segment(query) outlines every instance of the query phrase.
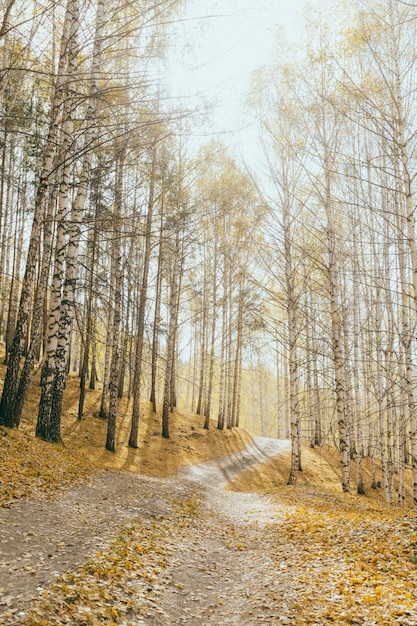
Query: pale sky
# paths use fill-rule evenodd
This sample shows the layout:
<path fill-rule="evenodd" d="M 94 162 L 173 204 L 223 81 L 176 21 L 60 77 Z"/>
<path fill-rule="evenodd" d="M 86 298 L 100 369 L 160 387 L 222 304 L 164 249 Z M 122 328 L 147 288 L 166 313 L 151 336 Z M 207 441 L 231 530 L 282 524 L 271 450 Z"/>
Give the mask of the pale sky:
<path fill-rule="evenodd" d="M 174 38 L 175 44 L 172 48 L 169 78 L 172 95 L 184 98 L 185 105 L 192 104 L 200 98 L 217 103 L 209 124 L 210 132 L 226 143 L 239 141 L 234 131 L 248 125 L 248 120 L 243 118 L 245 97 L 249 88 L 251 75 L 255 69 L 271 62 L 277 33 L 283 29 L 285 38 L 295 44 L 299 35 L 296 17 L 302 10 L 306 0 L 189 0 L 185 11 Z"/>
<path fill-rule="evenodd" d="M 181 90 L 196 87 L 204 88 L 224 85 L 227 81 L 245 78 L 246 74 L 265 61 L 272 52 L 276 33 L 282 26 L 288 39 L 293 41 L 296 36 L 296 16 L 305 4 L 304 0 L 189 0 L 180 29 L 184 34 L 185 38 L 192 42 L 184 60 L 177 54 L 178 67 L 177 76 Z"/>

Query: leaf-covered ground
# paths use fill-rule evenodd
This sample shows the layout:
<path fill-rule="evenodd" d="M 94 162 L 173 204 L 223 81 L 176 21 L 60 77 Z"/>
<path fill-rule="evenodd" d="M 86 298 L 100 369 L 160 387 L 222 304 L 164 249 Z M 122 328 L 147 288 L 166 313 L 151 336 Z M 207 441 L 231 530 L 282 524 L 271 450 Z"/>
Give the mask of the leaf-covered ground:
<path fill-rule="evenodd" d="M 19 498 L 43 494 L 49 496 L 66 486 L 87 480 L 98 471 L 104 469 L 138 472 L 147 476 L 167 477 L 172 475 L 180 468 L 193 463 L 200 463 L 212 458 L 232 454 L 245 447 L 251 440 L 250 434 L 240 429 L 217 431 L 214 421 L 210 430 L 202 428 L 203 418 L 192 413 L 177 411 L 171 415 L 171 439 L 161 438 L 161 413 L 152 414 L 149 403 L 142 404 L 138 449 L 128 448 L 132 405 L 130 400 L 125 398 L 119 402 L 118 408 L 116 453 L 105 451 L 107 421 L 98 418 L 101 394 L 100 388 L 87 392 L 84 419 L 78 420 L 79 379 L 75 377 L 69 377 L 64 395 L 62 423 L 62 444 L 56 445 L 37 440 L 34 435 L 39 400 L 40 388 L 36 380 L 30 387 L 24 409 L 22 422 L 18 431 L 0 427 L 0 507 L 9 506 Z M 0 361 L 0 383 L 6 369 Z"/>
<path fill-rule="evenodd" d="M 262 476 L 269 466 L 258 466 L 240 474 L 230 486 L 236 491 L 215 488 L 227 475 L 232 476 L 237 466 L 232 460 L 230 466 L 219 464 L 219 475 L 199 473 L 199 480 L 134 477 L 131 473 L 107 472 L 97 475 L 92 486 L 81 486 L 59 494 L 64 539 L 56 536 L 50 552 L 56 571 L 52 579 L 44 572 L 45 581 L 37 583 L 33 600 L 28 604 L 14 602 L 13 592 L 0 595 L 0 624 L 34 626 L 80 625 L 159 626 L 180 625 L 203 626 L 271 624 L 359 624 L 372 626 L 417 624 L 417 515 L 411 510 L 390 509 L 372 498 L 338 493 L 336 483 L 326 490 L 322 485 L 302 484 L 295 488 L 277 485 L 267 493 L 254 489 L 249 475 Z M 9 568 L 23 579 L 41 581 L 42 567 L 28 551 L 17 564 L 10 556 Z M 76 558 L 60 569 L 58 563 L 69 554 L 77 555 L 76 545 L 84 523 L 85 533 L 97 523 L 95 530 Z M 78 508 L 75 517 L 71 519 L 70 510 Z M 38 508 L 36 520 L 43 514 Z"/>
<path fill-rule="evenodd" d="M 110 543 L 88 557 L 82 566 L 65 573 L 52 587 L 39 589 L 40 598 L 25 615 L 10 613 L 3 623 L 50 626 L 58 624 L 101 625 L 153 625 L 186 624 L 196 625 L 243 624 L 365 624 L 369 625 L 416 624 L 417 606 L 416 595 L 417 571 L 414 559 L 417 538 L 414 518 L 397 512 L 388 514 L 374 506 L 369 509 L 343 497 L 318 498 L 311 503 L 312 494 L 291 491 L 281 496 L 275 505 L 256 494 L 189 494 L 173 502 L 169 511 L 154 518 L 132 520 L 121 529 Z"/>
<path fill-rule="evenodd" d="M 68 450 L 63 447 L 45 443 L 37 440 L 25 430 L 11 430 L 0 426 L 0 506 L 11 506 L 17 499 L 37 493 L 50 494 L 69 485 L 86 479 L 94 471 L 94 467 L 88 462 L 76 457 Z"/>
<path fill-rule="evenodd" d="M 219 432 L 213 419 L 210 430 L 203 429 L 204 418 L 187 411 L 176 410 L 170 417 L 170 439 L 161 438 L 162 421 L 160 406 L 157 413 L 153 413 L 149 402 L 142 402 L 139 430 L 138 449 L 128 448 L 131 422 L 132 402 L 127 396 L 118 401 L 116 440 L 116 453 L 105 450 L 107 421 L 98 417 L 101 400 L 101 384 L 97 383 L 97 390 L 87 390 L 85 403 L 84 418 L 78 421 L 79 379 L 74 376 L 69 376 L 64 394 L 61 432 L 63 441 L 63 448 L 70 457 L 82 464 L 88 463 L 96 468 L 133 471 L 152 476 L 170 476 L 179 468 L 194 463 L 200 463 L 215 457 L 226 456 L 244 448 L 251 440 L 251 435 L 243 429 L 235 429 Z M 20 430 L 28 435 L 27 442 L 33 441 L 39 404 L 40 388 L 36 377 L 34 382 L 30 388 L 24 408 Z M 4 366 L 0 363 L 0 386 Z"/>
<path fill-rule="evenodd" d="M 172 418 L 171 440 L 160 438 L 160 417 L 143 408 L 139 450 L 127 449 L 130 407 L 127 401 L 120 404 L 116 455 L 104 451 L 106 423 L 97 418 L 100 391 L 89 393 L 85 420 L 77 421 L 77 381 L 70 379 L 66 390 L 63 426 L 63 445 L 50 445 L 33 437 L 38 397 L 37 386 L 31 390 L 20 431 L 0 430 L 0 625 L 56 626 L 60 624 L 130 626 L 209 625 L 310 624 L 417 625 L 417 516 L 413 509 L 388 508 L 382 503 L 381 490 L 370 490 L 370 465 L 365 462 L 367 497 L 341 495 L 337 452 L 327 449 L 303 450 L 305 467 L 296 488 L 285 487 L 290 458 L 285 454 L 233 476 L 246 462 L 236 463 L 235 454 L 252 440 L 245 431 L 203 431 L 199 416 L 177 412 Z M 192 483 L 176 471 L 187 465 L 229 455 L 234 461 L 219 464 L 219 474 L 198 472 L 199 482 Z M 227 490 L 215 488 L 227 478 L 233 478 Z"/>
<path fill-rule="evenodd" d="M 273 559 L 280 580 L 286 580 L 284 601 L 296 624 L 365 624 L 370 625 L 417 624 L 417 567 L 416 563 L 417 517 L 409 512 L 387 510 L 383 505 L 373 504 L 356 496 L 325 494 L 302 488 L 288 489 L 275 497 L 286 517 L 278 526 L 270 527 Z M 277 593 L 282 596 L 277 588 L 270 593 L 270 602 L 275 603 Z"/>

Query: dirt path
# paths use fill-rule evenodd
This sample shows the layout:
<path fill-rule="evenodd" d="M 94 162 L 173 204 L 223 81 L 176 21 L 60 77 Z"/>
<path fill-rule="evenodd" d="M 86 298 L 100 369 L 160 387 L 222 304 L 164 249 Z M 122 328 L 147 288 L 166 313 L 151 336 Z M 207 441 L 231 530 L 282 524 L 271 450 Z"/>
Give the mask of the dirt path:
<path fill-rule="evenodd" d="M 275 583 L 268 564 L 268 526 L 279 522 L 280 511 L 271 505 L 266 497 L 228 492 L 223 489 L 225 483 L 240 471 L 279 452 L 288 446 L 287 442 L 257 438 L 251 446 L 241 453 L 184 470 L 175 480 L 159 479 L 118 472 L 104 472 L 96 476 L 94 481 L 62 494 L 59 501 L 23 499 L 10 509 L 0 509 L 0 624 L 24 624 L 27 610 L 45 589 L 61 574 L 77 567 L 90 555 L 105 550 L 121 525 L 133 519 L 156 521 L 168 518 L 173 513 L 176 501 L 186 502 L 198 492 L 203 493 L 204 515 L 195 517 L 193 524 L 178 538 L 170 537 L 170 557 L 162 583 L 146 591 L 153 596 L 147 604 L 146 614 L 131 623 L 136 625 L 177 624 L 201 625 L 218 624 L 292 623 L 280 609 L 280 615 L 268 616 L 265 607 L 257 608 L 256 596 L 265 598 L 265 590 Z"/>
<path fill-rule="evenodd" d="M 223 458 L 217 459 L 198 465 L 191 466 L 182 471 L 179 476 L 183 478 L 192 480 L 201 484 L 206 488 L 223 489 L 226 484 L 240 472 L 256 464 L 261 463 L 267 460 L 271 457 L 289 449 L 290 445 L 289 441 L 260 437 L 254 437 L 253 441 L 243 450 L 235 454 Z"/>
<path fill-rule="evenodd" d="M 287 511 L 272 505 L 267 497 L 251 494 L 229 492 L 212 487 L 206 491 L 206 520 L 199 519 L 191 529 L 170 565 L 169 572 L 172 582 L 165 590 L 163 597 L 164 619 L 159 624 L 186 624 L 190 626 L 215 626 L 231 624 L 238 626 L 251 626 L 262 623 L 271 624 L 296 624 L 285 605 L 285 591 L 280 574 L 270 556 L 275 552 L 269 529 L 277 527 Z"/>
<path fill-rule="evenodd" d="M 289 448 L 289 442 L 258 437 L 243 451 L 230 457 L 187 468 L 181 475 L 205 487 L 207 515 L 205 521 L 195 524 L 171 565 L 170 571 L 174 584 L 169 586 L 163 597 L 165 624 L 186 624 L 192 626 L 229 624 L 240 625 L 250 625 L 255 623 L 284 624 L 293 623 L 281 609 L 279 613 L 265 610 L 264 601 L 266 591 L 276 580 L 274 564 L 269 564 L 270 539 L 268 541 L 268 528 L 279 523 L 282 513 L 277 506 L 272 506 L 268 497 L 251 494 L 224 491 L 225 484 L 243 470 Z M 261 607 L 257 606 L 256 596 L 262 599 Z"/>

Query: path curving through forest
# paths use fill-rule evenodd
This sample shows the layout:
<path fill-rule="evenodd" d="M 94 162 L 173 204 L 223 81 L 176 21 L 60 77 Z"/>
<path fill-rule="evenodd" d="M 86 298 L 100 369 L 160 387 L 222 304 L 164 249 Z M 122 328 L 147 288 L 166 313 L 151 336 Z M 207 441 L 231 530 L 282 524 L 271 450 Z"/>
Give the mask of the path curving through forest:
<path fill-rule="evenodd" d="M 265 591 L 265 585 L 273 584 L 268 565 L 267 547 L 265 543 L 268 524 L 278 523 L 280 515 L 277 505 L 273 506 L 267 497 L 254 494 L 229 492 L 224 489 L 226 482 L 242 471 L 288 449 L 290 442 L 264 438 L 256 438 L 245 450 L 227 457 L 184 469 L 173 479 L 159 479 L 122 472 L 105 471 L 96 475 L 93 480 L 60 494 L 58 499 L 29 498 L 18 501 L 9 509 L 0 509 L 0 624 L 26 624 L 27 610 L 61 574 L 72 570 L 98 551 L 104 551 L 124 523 L 132 519 L 155 520 L 166 518 L 173 512 L 176 500 L 188 501 L 198 493 L 203 502 L 204 516 L 196 518 L 187 532 L 177 541 L 171 537 L 171 555 L 163 580 L 158 588 L 157 605 L 148 606 L 146 615 L 131 623 L 140 626 L 183 624 L 192 625 L 253 624 L 252 596 L 259 589 Z M 279 615 L 276 623 L 287 623 L 285 615 Z"/>
<path fill-rule="evenodd" d="M 198 482 L 204 487 L 208 488 L 223 489 L 225 485 L 242 471 L 256 464 L 265 462 L 270 458 L 274 456 L 290 449 L 290 441 L 263 437 L 254 437 L 252 442 L 244 449 L 227 457 L 222 457 L 201 464 L 189 466 L 179 473 L 180 477 Z"/>
<path fill-rule="evenodd" d="M 296 624 L 285 607 L 284 590 L 276 571 L 276 565 L 270 557 L 272 540 L 268 533 L 270 528 L 279 524 L 289 510 L 273 504 L 268 496 L 254 493 L 240 493 L 225 490 L 226 484 L 244 470 L 288 450 L 290 446 L 290 441 L 256 437 L 246 449 L 234 455 L 186 468 L 180 475 L 194 482 L 204 489 L 208 514 L 205 523 L 198 522 L 187 535 L 170 567 L 173 584 L 166 588 L 163 598 L 163 620 L 157 624 L 185 624 L 189 626 L 217 626 L 221 625 L 252 626 L 259 623 L 276 624 Z M 275 601 L 282 596 L 282 602 Z"/>

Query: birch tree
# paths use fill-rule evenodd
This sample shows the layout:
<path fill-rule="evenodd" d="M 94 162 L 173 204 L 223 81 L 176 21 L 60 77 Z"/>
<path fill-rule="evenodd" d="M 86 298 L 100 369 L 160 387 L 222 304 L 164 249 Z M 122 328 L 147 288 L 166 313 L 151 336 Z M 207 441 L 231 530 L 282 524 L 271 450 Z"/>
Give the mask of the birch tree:
<path fill-rule="evenodd" d="M 43 163 L 36 194 L 33 220 L 31 230 L 29 245 L 26 257 L 26 266 L 22 284 L 18 315 L 9 357 L 0 406 L 0 422 L 9 427 L 18 426 L 19 420 L 15 413 L 15 405 L 17 397 L 22 356 L 27 338 L 31 307 L 32 293 L 35 275 L 39 241 L 42 223 L 45 214 L 52 177 L 54 173 L 54 161 L 59 125 L 58 120 L 64 105 L 66 90 L 70 87 L 65 77 L 72 76 L 75 62 L 76 48 L 74 39 L 76 34 L 75 24 L 77 19 L 77 3 L 72 0 L 68 0 L 62 31 L 58 69 L 51 98 L 49 129 L 44 151 Z M 66 122 L 68 127 L 71 123 L 70 119 L 72 112 L 67 111 Z M 72 98 L 67 98 L 67 107 L 73 104 Z M 39 285 L 40 289 L 45 291 L 46 285 Z M 43 295 L 38 292 L 38 299 Z"/>

